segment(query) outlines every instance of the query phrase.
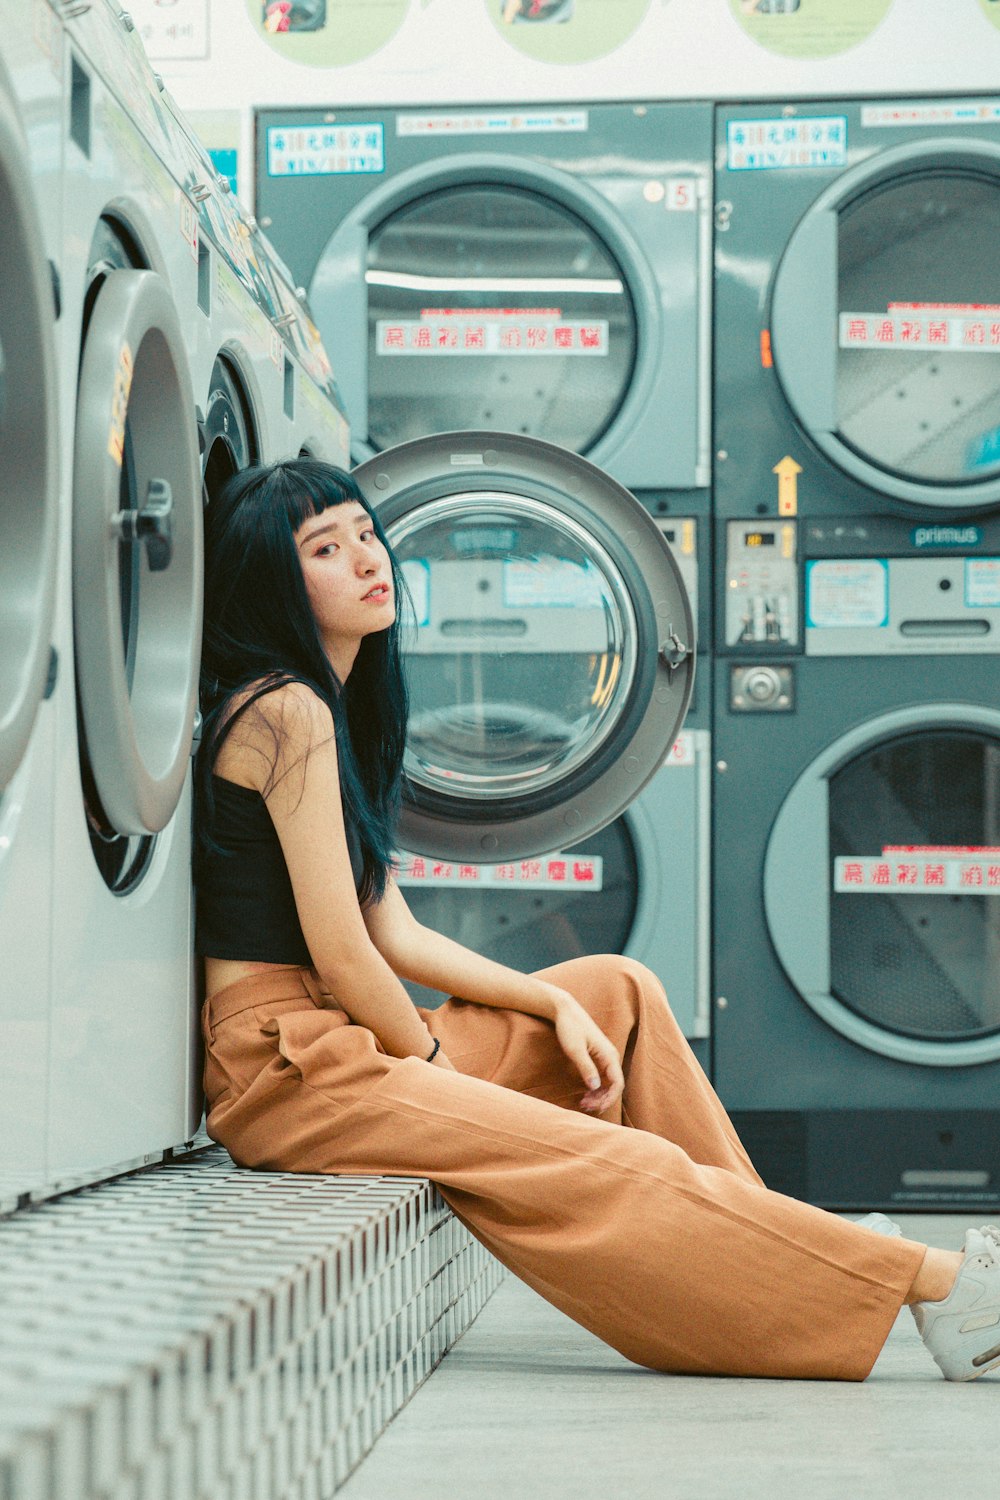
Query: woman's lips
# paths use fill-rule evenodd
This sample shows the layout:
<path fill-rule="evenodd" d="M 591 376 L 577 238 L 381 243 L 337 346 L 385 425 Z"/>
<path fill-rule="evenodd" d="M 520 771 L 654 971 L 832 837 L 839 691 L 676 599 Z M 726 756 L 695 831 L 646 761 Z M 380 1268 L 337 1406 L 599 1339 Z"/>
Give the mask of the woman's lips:
<path fill-rule="evenodd" d="M 390 590 L 387 584 L 377 584 L 363 596 L 362 602 L 380 602 L 390 596 Z"/>

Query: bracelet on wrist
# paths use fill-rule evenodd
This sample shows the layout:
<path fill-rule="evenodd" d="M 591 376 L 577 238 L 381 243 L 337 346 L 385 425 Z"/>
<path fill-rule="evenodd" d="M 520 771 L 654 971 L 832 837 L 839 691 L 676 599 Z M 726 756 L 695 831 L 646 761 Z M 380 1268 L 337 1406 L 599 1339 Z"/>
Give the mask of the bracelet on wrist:
<path fill-rule="evenodd" d="M 440 1038 L 435 1038 L 433 1049 L 426 1059 L 427 1062 L 433 1062 L 436 1057 L 441 1045 Z"/>

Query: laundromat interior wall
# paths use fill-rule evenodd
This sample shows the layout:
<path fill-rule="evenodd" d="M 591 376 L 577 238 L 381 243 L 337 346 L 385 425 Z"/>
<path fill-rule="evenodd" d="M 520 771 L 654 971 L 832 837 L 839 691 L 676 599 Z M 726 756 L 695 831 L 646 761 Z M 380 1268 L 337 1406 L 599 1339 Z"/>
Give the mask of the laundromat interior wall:
<path fill-rule="evenodd" d="M 775 9 L 788 4 L 790 14 L 749 14 L 749 0 L 576 0 L 568 23 L 537 26 L 503 25 L 504 0 L 326 0 L 323 29 L 294 35 L 265 33 L 263 0 L 135 0 L 130 6 L 150 56 L 211 150 L 238 154 L 240 193 L 252 203 L 252 109 L 259 106 L 472 103 L 703 98 L 708 100 L 986 91 L 995 86 L 1000 68 L 1000 4 L 995 0 L 813 0 L 792 10 L 793 0 L 769 0 Z"/>

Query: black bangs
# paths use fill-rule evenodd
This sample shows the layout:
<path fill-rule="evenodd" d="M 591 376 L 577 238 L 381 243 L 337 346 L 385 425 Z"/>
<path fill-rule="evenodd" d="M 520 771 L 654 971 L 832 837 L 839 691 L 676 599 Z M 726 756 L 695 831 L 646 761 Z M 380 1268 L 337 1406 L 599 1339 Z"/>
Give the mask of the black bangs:
<path fill-rule="evenodd" d="M 294 532 L 308 519 L 320 515 L 331 507 L 347 503 L 359 503 L 370 514 L 368 503 L 352 477 L 319 460 L 300 459 L 275 466 L 276 491 L 284 503 L 285 513 L 290 529 Z"/>

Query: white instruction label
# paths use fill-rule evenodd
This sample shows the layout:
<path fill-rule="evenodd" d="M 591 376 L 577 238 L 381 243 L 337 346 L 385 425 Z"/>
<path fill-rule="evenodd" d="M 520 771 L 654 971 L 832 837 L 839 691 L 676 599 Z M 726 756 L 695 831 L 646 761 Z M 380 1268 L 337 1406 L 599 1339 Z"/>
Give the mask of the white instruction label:
<path fill-rule="evenodd" d="M 585 132 L 588 128 L 588 112 L 584 110 L 557 111 L 528 109 L 517 113 L 486 111 L 459 113 L 435 113 L 429 114 L 403 113 L 396 116 L 397 136 L 440 136 L 569 132 Z"/>
<path fill-rule="evenodd" d="M 886 626 L 888 618 L 888 564 L 882 559 L 850 560 L 839 559 L 809 562 L 806 569 L 806 623 L 811 628 L 868 628 Z"/>
<path fill-rule="evenodd" d="M 435 860 L 420 855 L 400 854 L 396 879 L 400 886 L 421 887 L 508 889 L 549 887 L 570 888 L 574 894 L 601 891 L 604 860 L 598 856 L 576 857 L 571 854 L 556 853 L 538 858 L 490 865 Z"/>
<path fill-rule="evenodd" d="M 504 607 L 512 609 L 542 608 L 600 609 L 604 603 L 605 591 L 602 577 L 595 565 L 551 557 L 528 560 L 511 559 L 502 564 L 502 595 Z"/>
<path fill-rule="evenodd" d="M 942 350 L 997 354 L 1000 350 L 1000 312 L 985 306 L 982 311 L 967 310 L 967 315 L 957 316 L 945 311 L 899 311 L 898 304 L 885 314 L 846 312 L 839 314 L 839 347 L 843 349 L 865 349 L 878 352 L 888 351 L 917 352 L 924 350 L 937 352 Z"/>
<path fill-rule="evenodd" d="M 971 608 L 1000 608 L 1000 558 L 976 558 L 965 560 L 965 605 Z"/>
<path fill-rule="evenodd" d="M 449 312 L 438 317 L 424 316 L 417 320 L 378 320 L 376 324 L 376 353 L 381 356 L 496 356 L 511 355 L 606 356 L 609 347 L 608 320 L 599 319 L 583 322 L 564 319 L 555 320 L 547 316 L 521 318 L 504 315 L 461 314 Z"/>
<path fill-rule="evenodd" d="M 862 106 L 861 122 L 864 127 L 906 127 L 911 126 L 980 124 L 1000 119 L 1000 103 L 994 100 L 979 101 L 968 100 L 951 103 L 943 102 L 928 104 L 886 104 Z"/>
<path fill-rule="evenodd" d="M 1000 859 L 895 857 L 891 858 L 865 857 L 837 857 L 834 862 L 834 893 L 955 894 L 1000 895 Z"/>

